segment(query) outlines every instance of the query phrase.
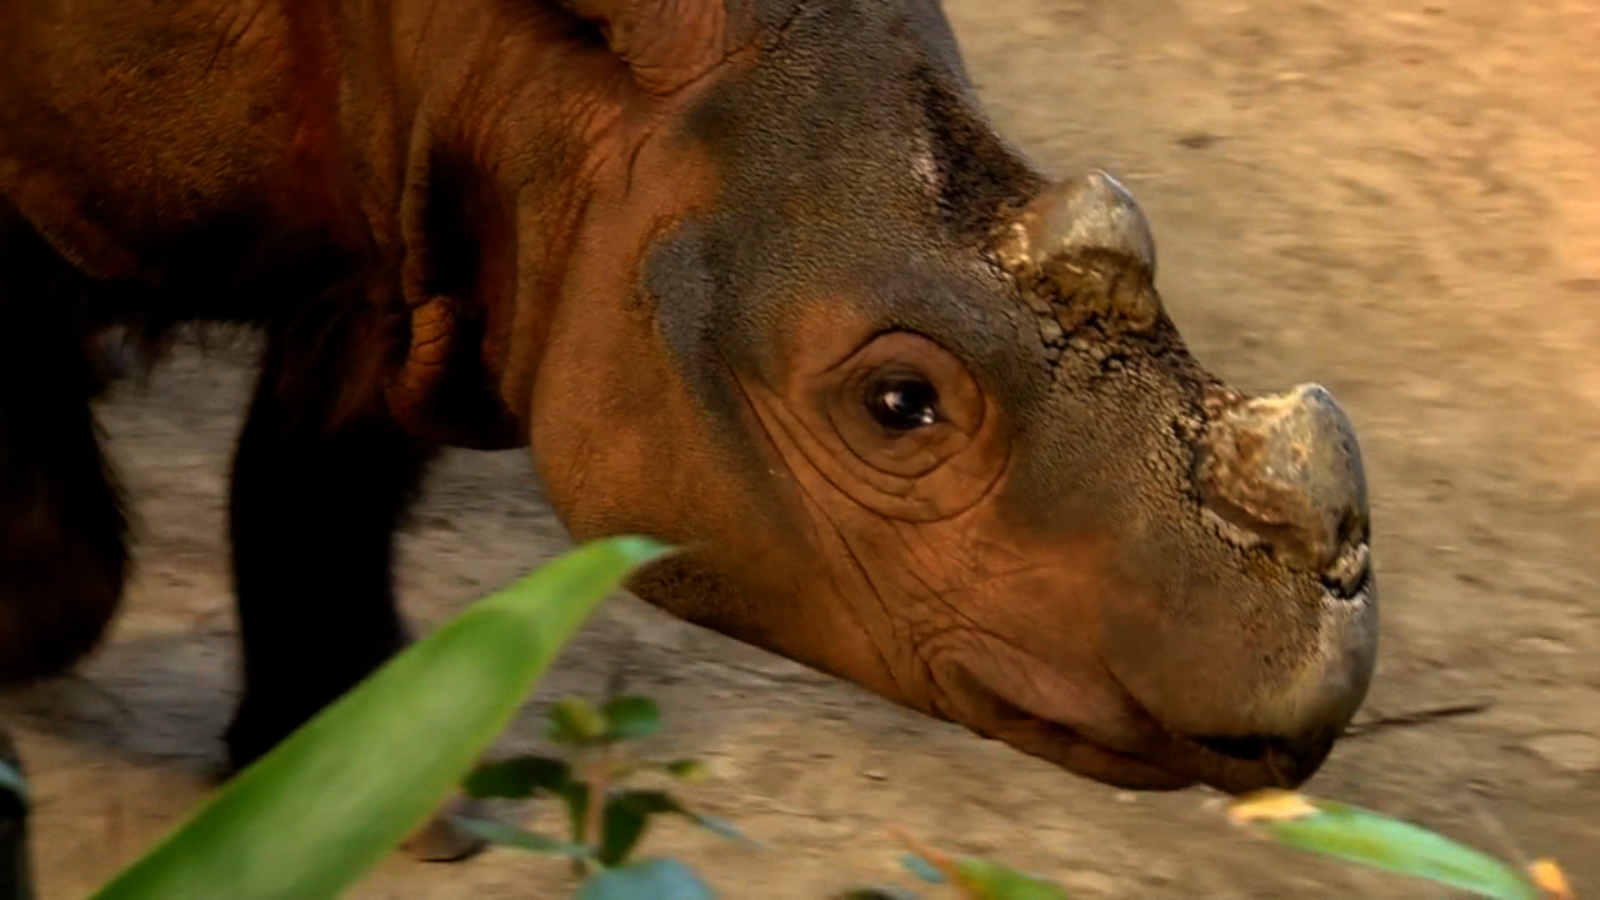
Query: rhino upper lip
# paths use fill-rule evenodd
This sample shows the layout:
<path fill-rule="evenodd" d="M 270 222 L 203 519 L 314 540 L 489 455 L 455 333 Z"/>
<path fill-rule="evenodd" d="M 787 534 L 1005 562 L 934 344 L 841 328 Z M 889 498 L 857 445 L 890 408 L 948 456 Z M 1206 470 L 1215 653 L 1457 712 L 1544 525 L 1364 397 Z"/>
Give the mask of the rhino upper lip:
<path fill-rule="evenodd" d="M 941 669 L 937 715 L 962 722 L 979 735 L 1004 741 L 1025 752 L 1103 782 L 1131 789 L 1180 789 L 1201 783 L 1232 795 L 1269 786 L 1293 787 L 1306 758 L 1298 759 L 1280 739 L 1259 735 L 1190 735 L 1173 731 L 1157 718 L 1102 659 L 1093 674 L 1103 704 L 1108 698 L 1121 715 L 1115 724 L 1098 723 L 1066 699 L 1085 693 L 1054 673 L 1050 664 L 1015 644 L 988 633 L 981 653 L 966 652 Z M 1374 578 L 1368 538 L 1353 534 L 1332 564 L 1316 578 L 1329 602 L 1359 606 L 1372 601 Z M 995 665 L 1001 659 L 1010 660 L 1003 670 L 1028 673 L 1020 685 Z"/>
<path fill-rule="evenodd" d="M 963 664 L 956 669 L 969 697 L 973 697 L 986 725 L 976 731 L 990 737 L 1006 740 L 1028 753 L 1118 787 L 1146 790 L 1175 790 L 1202 783 L 1231 794 L 1263 787 L 1264 775 L 1280 782 L 1285 780 L 1274 772 L 1271 758 L 1244 759 L 1217 748 L 1224 742 L 1194 739 L 1168 730 L 1105 668 L 1104 676 L 1114 687 L 1119 705 L 1133 716 L 1127 736 L 1104 735 L 1103 729 L 1089 729 L 1069 715 L 1051 711 L 1025 697 L 1009 697 L 992 687 L 989 680 Z"/>

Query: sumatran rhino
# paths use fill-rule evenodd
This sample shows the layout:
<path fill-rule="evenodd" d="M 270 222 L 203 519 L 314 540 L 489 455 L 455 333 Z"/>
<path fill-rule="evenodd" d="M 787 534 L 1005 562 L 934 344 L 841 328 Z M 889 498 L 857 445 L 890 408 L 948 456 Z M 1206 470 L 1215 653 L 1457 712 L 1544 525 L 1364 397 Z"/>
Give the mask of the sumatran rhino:
<path fill-rule="evenodd" d="M 783 655 L 1107 784 L 1154 790 L 1203 783 L 1231 792 L 1300 783 L 1318 769 L 1365 694 L 1374 662 L 1377 620 L 1363 466 L 1350 422 L 1321 387 L 1254 396 L 1225 387 L 1191 357 L 1153 286 L 1157 260 L 1147 220 L 1123 186 L 1097 170 L 1050 180 L 986 123 L 946 19 L 930 0 L 77 0 L 0 0 L 0 528 L 0 674 L 15 680 L 62 672 L 100 642 L 123 590 L 126 526 L 91 415 L 94 334 L 115 326 L 157 341 L 179 323 L 249 323 L 266 334 L 263 367 L 232 466 L 230 526 L 246 689 L 225 738 L 234 763 L 249 762 L 384 661 L 408 640 L 392 589 L 393 533 L 430 460 L 444 447 L 530 448 L 550 502 L 574 539 L 641 532 L 688 549 L 641 572 L 630 588 L 672 614 Z"/>

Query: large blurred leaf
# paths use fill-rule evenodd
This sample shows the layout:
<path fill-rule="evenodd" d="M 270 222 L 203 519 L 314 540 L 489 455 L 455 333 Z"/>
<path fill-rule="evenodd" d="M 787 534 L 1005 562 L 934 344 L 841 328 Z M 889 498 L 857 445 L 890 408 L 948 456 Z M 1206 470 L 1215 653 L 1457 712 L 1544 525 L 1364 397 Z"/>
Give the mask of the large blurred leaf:
<path fill-rule="evenodd" d="M 618 537 L 584 544 L 509 588 L 481 600 L 403 652 L 226 785 L 191 819 L 95 895 L 95 900 L 316 900 L 335 897 L 385 856 L 435 809 L 504 727 L 563 646 L 603 598 L 637 568 L 667 553 L 667 548 L 646 538 Z"/>
<path fill-rule="evenodd" d="M 1290 846 L 1458 888 L 1481 896 L 1509 900 L 1539 900 L 1541 893 L 1531 880 L 1511 865 L 1425 829 L 1354 806 L 1283 791 L 1265 791 L 1238 799 L 1228 807 L 1230 819 Z"/>

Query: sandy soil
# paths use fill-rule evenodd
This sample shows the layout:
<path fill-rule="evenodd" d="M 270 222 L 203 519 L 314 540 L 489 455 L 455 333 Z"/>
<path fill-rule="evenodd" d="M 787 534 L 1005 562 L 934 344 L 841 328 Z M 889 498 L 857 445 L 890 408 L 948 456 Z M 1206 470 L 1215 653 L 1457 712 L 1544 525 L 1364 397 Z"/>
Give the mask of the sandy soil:
<path fill-rule="evenodd" d="M 1337 750 L 1314 790 L 1392 811 L 1498 850 L 1500 822 L 1526 851 L 1563 858 L 1582 889 L 1600 890 L 1600 608 L 1594 562 L 1600 539 L 1600 303 L 1600 0 L 1389 0 L 1385 2 L 950 0 L 949 10 L 992 114 L 1022 146 L 1058 171 L 1099 164 L 1126 178 L 1148 208 L 1162 248 L 1162 283 L 1171 308 L 1201 357 L 1233 381 L 1256 387 L 1320 380 L 1343 399 L 1364 436 L 1372 479 L 1384 623 L 1381 669 L 1357 736 Z M 541 693 L 597 689 L 618 664 L 663 700 L 679 748 L 709 753 L 715 777 L 695 794 L 768 845 L 750 850 L 669 823 L 653 835 L 658 849 L 685 854 L 731 897 L 818 898 L 855 880 L 895 876 L 897 854 L 883 827 L 894 822 L 955 850 L 998 853 L 1091 897 L 1443 896 L 1424 887 L 1251 842 L 1220 827 L 1215 796 L 1200 792 L 1137 796 L 1095 786 L 766 655 L 670 620 L 625 596 L 604 610 Z M 141 572 L 113 643 L 75 678 L 2 698 L 38 788 L 37 857 L 46 900 L 82 897 L 205 795 L 234 689 L 222 508 L 228 452 L 248 375 L 248 359 L 182 355 L 145 391 L 125 390 L 103 412 L 142 515 Z M 405 600 L 419 623 L 433 622 L 567 546 L 519 454 L 460 454 L 441 467 L 405 547 Z M 461 866 L 422 865 L 395 856 L 353 898 L 505 898 L 561 895 L 563 867 L 498 850 Z M 504 745 L 534 743 L 536 702 Z M 1465 705 L 1476 712 L 1438 718 L 1429 712 Z"/>

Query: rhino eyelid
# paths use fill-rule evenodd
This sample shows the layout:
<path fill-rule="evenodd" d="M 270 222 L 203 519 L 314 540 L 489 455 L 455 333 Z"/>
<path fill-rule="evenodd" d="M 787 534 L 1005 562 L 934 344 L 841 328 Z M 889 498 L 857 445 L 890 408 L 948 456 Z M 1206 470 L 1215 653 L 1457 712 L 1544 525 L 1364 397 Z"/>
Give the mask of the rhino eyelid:
<path fill-rule="evenodd" d="M 902 335 L 917 338 L 938 344 L 936 340 L 927 333 L 913 326 L 904 324 L 889 324 L 876 329 L 870 333 L 866 340 L 862 342 L 861 347 L 863 348 L 882 338 L 897 335 Z"/>

